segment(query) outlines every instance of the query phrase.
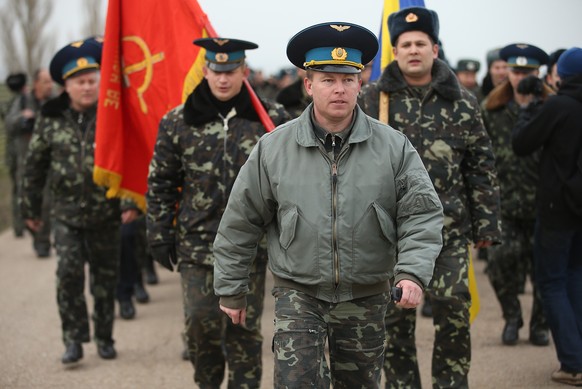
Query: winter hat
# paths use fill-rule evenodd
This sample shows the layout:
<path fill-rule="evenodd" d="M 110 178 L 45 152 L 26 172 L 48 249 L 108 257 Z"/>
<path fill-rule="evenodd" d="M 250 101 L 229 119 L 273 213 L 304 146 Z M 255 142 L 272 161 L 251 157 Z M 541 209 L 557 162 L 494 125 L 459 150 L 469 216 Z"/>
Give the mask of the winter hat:
<path fill-rule="evenodd" d="M 557 66 L 558 75 L 563 79 L 574 76 L 582 74 L 582 48 L 574 47 L 565 51 L 560 57 L 558 61 Z"/>

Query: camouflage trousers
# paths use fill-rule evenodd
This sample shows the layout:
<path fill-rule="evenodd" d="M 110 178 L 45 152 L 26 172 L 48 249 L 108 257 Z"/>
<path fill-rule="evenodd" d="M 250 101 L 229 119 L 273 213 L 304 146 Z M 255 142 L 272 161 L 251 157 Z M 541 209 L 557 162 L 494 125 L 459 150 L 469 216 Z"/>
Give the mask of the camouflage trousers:
<path fill-rule="evenodd" d="M 213 281 L 213 267 L 204 265 L 182 264 L 180 268 L 185 320 L 184 336 L 194 371 L 194 381 L 202 389 L 219 389 L 224 378 L 225 364 L 228 364 L 228 388 L 256 389 L 260 387 L 262 372 L 262 349 L 261 318 L 264 306 L 264 296 L 266 267 L 264 263 L 259 267 L 252 270 L 247 299 L 246 326 L 232 324 L 231 320 L 219 308 L 219 298 L 214 294 Z"/>
<path fill-rule="evenodd" d="M 471 357 L 469 311 L 471 300 L 468 285 L 468 276 L 469 256 L 467 244 L 461 242 L 444 247 L 436 261 L 433 277 L 424 295 L 431 300 L 435 335 L 431 367 L 433 388 L 467 388 Z M 415 340 L 416 309 L 400 309 L 391 303 L 385 316 L 386 330 L 386 350 L 384 364 L 386 379 L 386 388 L 421 388 Z"/>
<path fill-rule="evenodd" d="M 385 343 L 385 335 L 384 318 L 389 298 L 387 293 L 340 303 L 329 303 L 293 289 L 277 287 L 272 291 L 275 298 L 275 331 L 273 341 L 273 348 L 275 363 L 274 387 L 284 389 L 299 388 L 329 388 L 331 383 L 334 389 L 378 388 L 380 384 Z M 329 366 L 325 357 L 326 339 L 328 344 L 329 356 Z"/>
<path fill-rule="evenodd" d="M 533 299 L 532 314 L 530 322 L 530 328 L 548 329 L 548 327 L 542 306 L 540 293 L 536 285 L 533 270 L 533 241 L 535 220 L 521 221 L 502 219 L 503 233 L 502 239 L 503 244 L 489 248 L 487 271 L 488 276 L 502 309 L 504 319 L 522 319 L 521 305 L 518 296 L 525 278 L 529 273 L 533 288 Z"/>
<path fill-rule="evenodd" d="M 94 328 L 94 340 L 99 344 L 113 344 L 112 336 L 114 317 L 114 305 L 120 253 L 120 237 L 119 226 L 116 222 L 95 229 L 75 228 L 57 220 L 54 224 L 55 238 L 55 244 L 58 256 L 57 271 L 57 299 L 62 326 L 64 344 L 75 342 L 88 342 L 90 338 L 88 312 L 84 291 L 85 279 L 85 263 L 89 263 L 89 288 L 94 300 L 94 309 L 92 317 Z"/>

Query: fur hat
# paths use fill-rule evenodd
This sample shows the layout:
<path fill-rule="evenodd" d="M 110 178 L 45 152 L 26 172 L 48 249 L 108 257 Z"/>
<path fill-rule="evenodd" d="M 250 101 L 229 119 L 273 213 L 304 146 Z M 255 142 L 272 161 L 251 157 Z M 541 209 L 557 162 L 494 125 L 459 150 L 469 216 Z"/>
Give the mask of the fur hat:
<path fill-rule="evenodd" d="M 565 51 L 560 57 L 557 63 L 557 67 L 558 75 L 563 79 L 574 76 L 582 75 L 582 48 L 574 47 Z"/>
<path fill-rule="evenodd" d="M 397 39 L 402 33 L 410 31 L 420 31 L 426 33 L 431 37 L 435 44 L 438 42 L 439 28 L 439 22 L 438 15 L 435 11 L 422 7 L 409 7 L 389 15 L 388 20 L 388 25 L 391 43 L 394 47 Z"/>

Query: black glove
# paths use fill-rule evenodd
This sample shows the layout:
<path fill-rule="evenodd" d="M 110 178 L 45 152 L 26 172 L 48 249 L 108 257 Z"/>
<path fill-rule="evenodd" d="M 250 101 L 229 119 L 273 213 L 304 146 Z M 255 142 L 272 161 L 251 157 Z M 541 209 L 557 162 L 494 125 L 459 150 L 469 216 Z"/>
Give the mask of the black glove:
<path fill-rule="evenodd" d="M 164 267 L 173 272 L 175 266 L 177 265 L 177 258 L 176 249 L 174 244 L 163 244 L 159 245 L 150 247 L 151 254 L 154 260 Z"/>
<path fill-rule="evenodd" d="M 542 96 L 543 92 L 543 81 L 537 77 L 533 75 L 529 75 L 520 81 L 517 87 L 517 92 L 526 95 L 531 94 L 537 97 Z"/>

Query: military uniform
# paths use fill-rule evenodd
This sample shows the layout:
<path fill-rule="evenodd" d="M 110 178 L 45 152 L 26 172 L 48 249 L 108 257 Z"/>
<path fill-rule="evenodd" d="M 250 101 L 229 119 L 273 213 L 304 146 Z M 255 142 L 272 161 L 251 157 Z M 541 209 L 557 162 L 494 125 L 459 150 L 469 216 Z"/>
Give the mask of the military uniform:
<path fill-rule="evenodd" d="M 252 282 L 249 293 L 249 309 L 245 326 L 233 325 L 219 308 L 218 300 L 213 291 L 213 242 L 236 176 L 256 143 L 265 130 L 251 102 L 247 89 L 243 86 L 239 94 L 227 102 L 218 101 L 212 93 L 206 78 L 196 88 L 183 105 L 174 108 L 161 120 L 148 180 L 147 202 L 148 206 L 147 220 L 148 238 L 155 259 L 160 260 L 159 248 L 168 245 L 176 248 L 178 268 L 181 274 L 185 320 L 185 336 L 190 358 L 195 370 L 194 381 L 203 388 L 219 388 L 223 379 L 226 363 L 229 369 L 228 388 L 259 388 L 262 372 L 262 338 L 260 321 L 263 307 L 267 254 L 265 248 L 258 250 L 251 273 Z M 195 41 L 207 49 L 207 66 L 217 72 L 230 71 L 242 65 L 242 56 L 232 62 L 216 62 L 215 55 L 221 54 L 232 58 L 250 48 L 245 41 L 227 40 L 220 48 L 210 39 Z M 281 105 L 263 101 L 263 105 L 276 126 L 291 118 Z"/>
<path fill-rule="evenodd" d="M 34 91 L 20 96 L 14 100 L 6 117 L 6 123 L 8 136 L 10 140 L 11 148 L 10 152 L 13 156 L 14 170 L 15 195 L 12 199 L 16 200 L 20 195 L 26 155 L 34 126 L 35 118 L 24 118 L 21 113 L 25 109 L 31 109 L 38 117 L 42 105 L 45 101 L 39 101 L 34 95 Z M 51 239 L 51 225 L 50 212 L 51 194 L 49 188 L 50 178 L 43 190 L 43 196 L 42 217 L 43 225 L 40 231 L 33 233 L 33 247 L 39 257 L 47 257 L 50 255 Z M 19 231 L 24 227 L 23 220 L 18 204 L 15 200 L 13 203 L 13 222 L 15 227 L 15 231 Z"/>
<path fill-rule="evenodd" d="M 539 153 L 524 157 L 517 157 L 512 149 L 511 138 L 513 128 L 517 121 L 520 108 L 515 100 L 513 87 L 508 80 L 494 89 L 482 104 L 485 124 L 492 140 L 501 191 L 501 213 L 503 228 L 503 245 L 489 249 L 487 273 L 502 309 L 503 317 L 506 323 L 502 336 L 503 344 L 517 344 L 517 331 L 523 324 L 521 305 L 518 297 L 527 273 L 531 273 L 533 258 L 533 238 L 536 213 L 536 190 L 539 178 Z M 515 45 L 508 45 L 500 51 L 501 58 L 507 61 L 510 68 L 522 68 L 528 72 L 539 67 L 541 61 L 545 62 L 547 54 L 538 52 L 538 47 L 532 50 L 532 46 L 522 49 Z M 534 288 L 534 295 L 530 328 L 530 340 L 535 344 L 543 345 L 548 343 L 546 322 L 542 309 L 540 296 L 532 277 Z M 539 55 L 540 61 L 534 60 Z"/>
<path fill-rule="evenodd" d="M 435 339 L 432 362 L 432 387 L 467 387 L 471 356 L 469 310 L 471 302 L 468 286 L 468 272 L 469 262 L 468 245 L 472 242 L 485 241 L 500 242 L 500 230 L 498 215 L 499 194 L 491 142 L 485 130 L 476 98 L 460 85 L 454 74 L 444 62 L 435 59 L 431 70 L 432 78 L 428 86 L 408 86 L 396 60 L 387 66 L 377 83 L 371 84 L 362 91 L 359 104 L 370 116 L 378 118 L 383 109 L 380 100 L 381 93 L 386 93 L 389 100 L 388 123 L 406 135 L 419 153 L 430 176 L 444 208 L 443 248 L 436 261 L 433 278 L 426 291 L 432 304 Z M 416 312 L 390 306 L 386 315 L 387 343 L 384 368 L 387 381 L 386 387 L 421 387 L 416 355 L 415 334 Z M 438 35 L 438 19 L 433 11 L 422 8 L 409 8 L 393 15 L 391 38 L 405 31 L 421 31 L 434 38 Z M 411 12 L 414 16 L 410 25 L 404 20 Z"/>
<path fill-rule="evenodd" d="M 376 54 L 378 46 L 376 35 L 364 28 L 350 23 L 332 22 L 310 26 L 296 34 L 287 44 L 287 56 L 294 65 L 307 71 L 306 90 L 314 99 L 300 116 L 261 138 L 237 178 L 214 244 L 216 260 L 214 289 L 224 310 L 235 323 L 246 310 L 247 273 L 252 261 L 252 252 L 265 228 L 268 235 L 269 267 L 274 276 L 275 324 L 273 347 L 275 362 L 275 387 L 286 388 L 357 388 L 379 387 L 382 370 L 385 334 L 384 317 L 390 294 L 391 278 L 407 292 L 399 304 L 412 307 L 419 303 L 423 287 L 429 283 L 435 259 L 441 247 L 442 207 L 420 158 L 406 137 L 364 114 L 357 104 L 361 70 Z M 402 260 L 396 265 L 397 253 Z M 329 358 L 324 355 L 328 344 Z"/>
<path fill-rule="evenodd" d="M 106 188 L 97 187 L 93 180 L 96 104 L 83 111 L 74 111 L 69 95 L 64 91 L 60 96 L 46 103 L 41 110 L 41 116 L 37 119 L 29 147 L 23 181 L 22 214 L 25 219 L 39 220 L 41 213 L 42 195 L 47 176 L 51 177 L 50 187 L 53 197 L 55 244 L 58 256 L 57 273 L 57 299 L 62 326 L 62 337 L 67 349 L 62 359 L 63 363 L 77 362 L 83 356 L 81 343 L 90 341 L 89 320 L 84 292 L 85 276 L 85 263 L 88 262 L 90 271 L 90 291 L 94 298 L 94 310 L 92 316 L 94 327 L 94 339 L 97 344 L 99 355 L 107 360 L 116 356 L 113 344 L 114 301 L 119 262 L 119 231 L 121 216 L 119 199 L 106 199 Z M 97 61 L 102 47 L 84 42 L 76 42 L 60 50 L 51 61 L 51 77 L 58 83 L 65 84 L 64 77 L 83 77 L 77 73 L 93 71 L 99 67 Z"/>

